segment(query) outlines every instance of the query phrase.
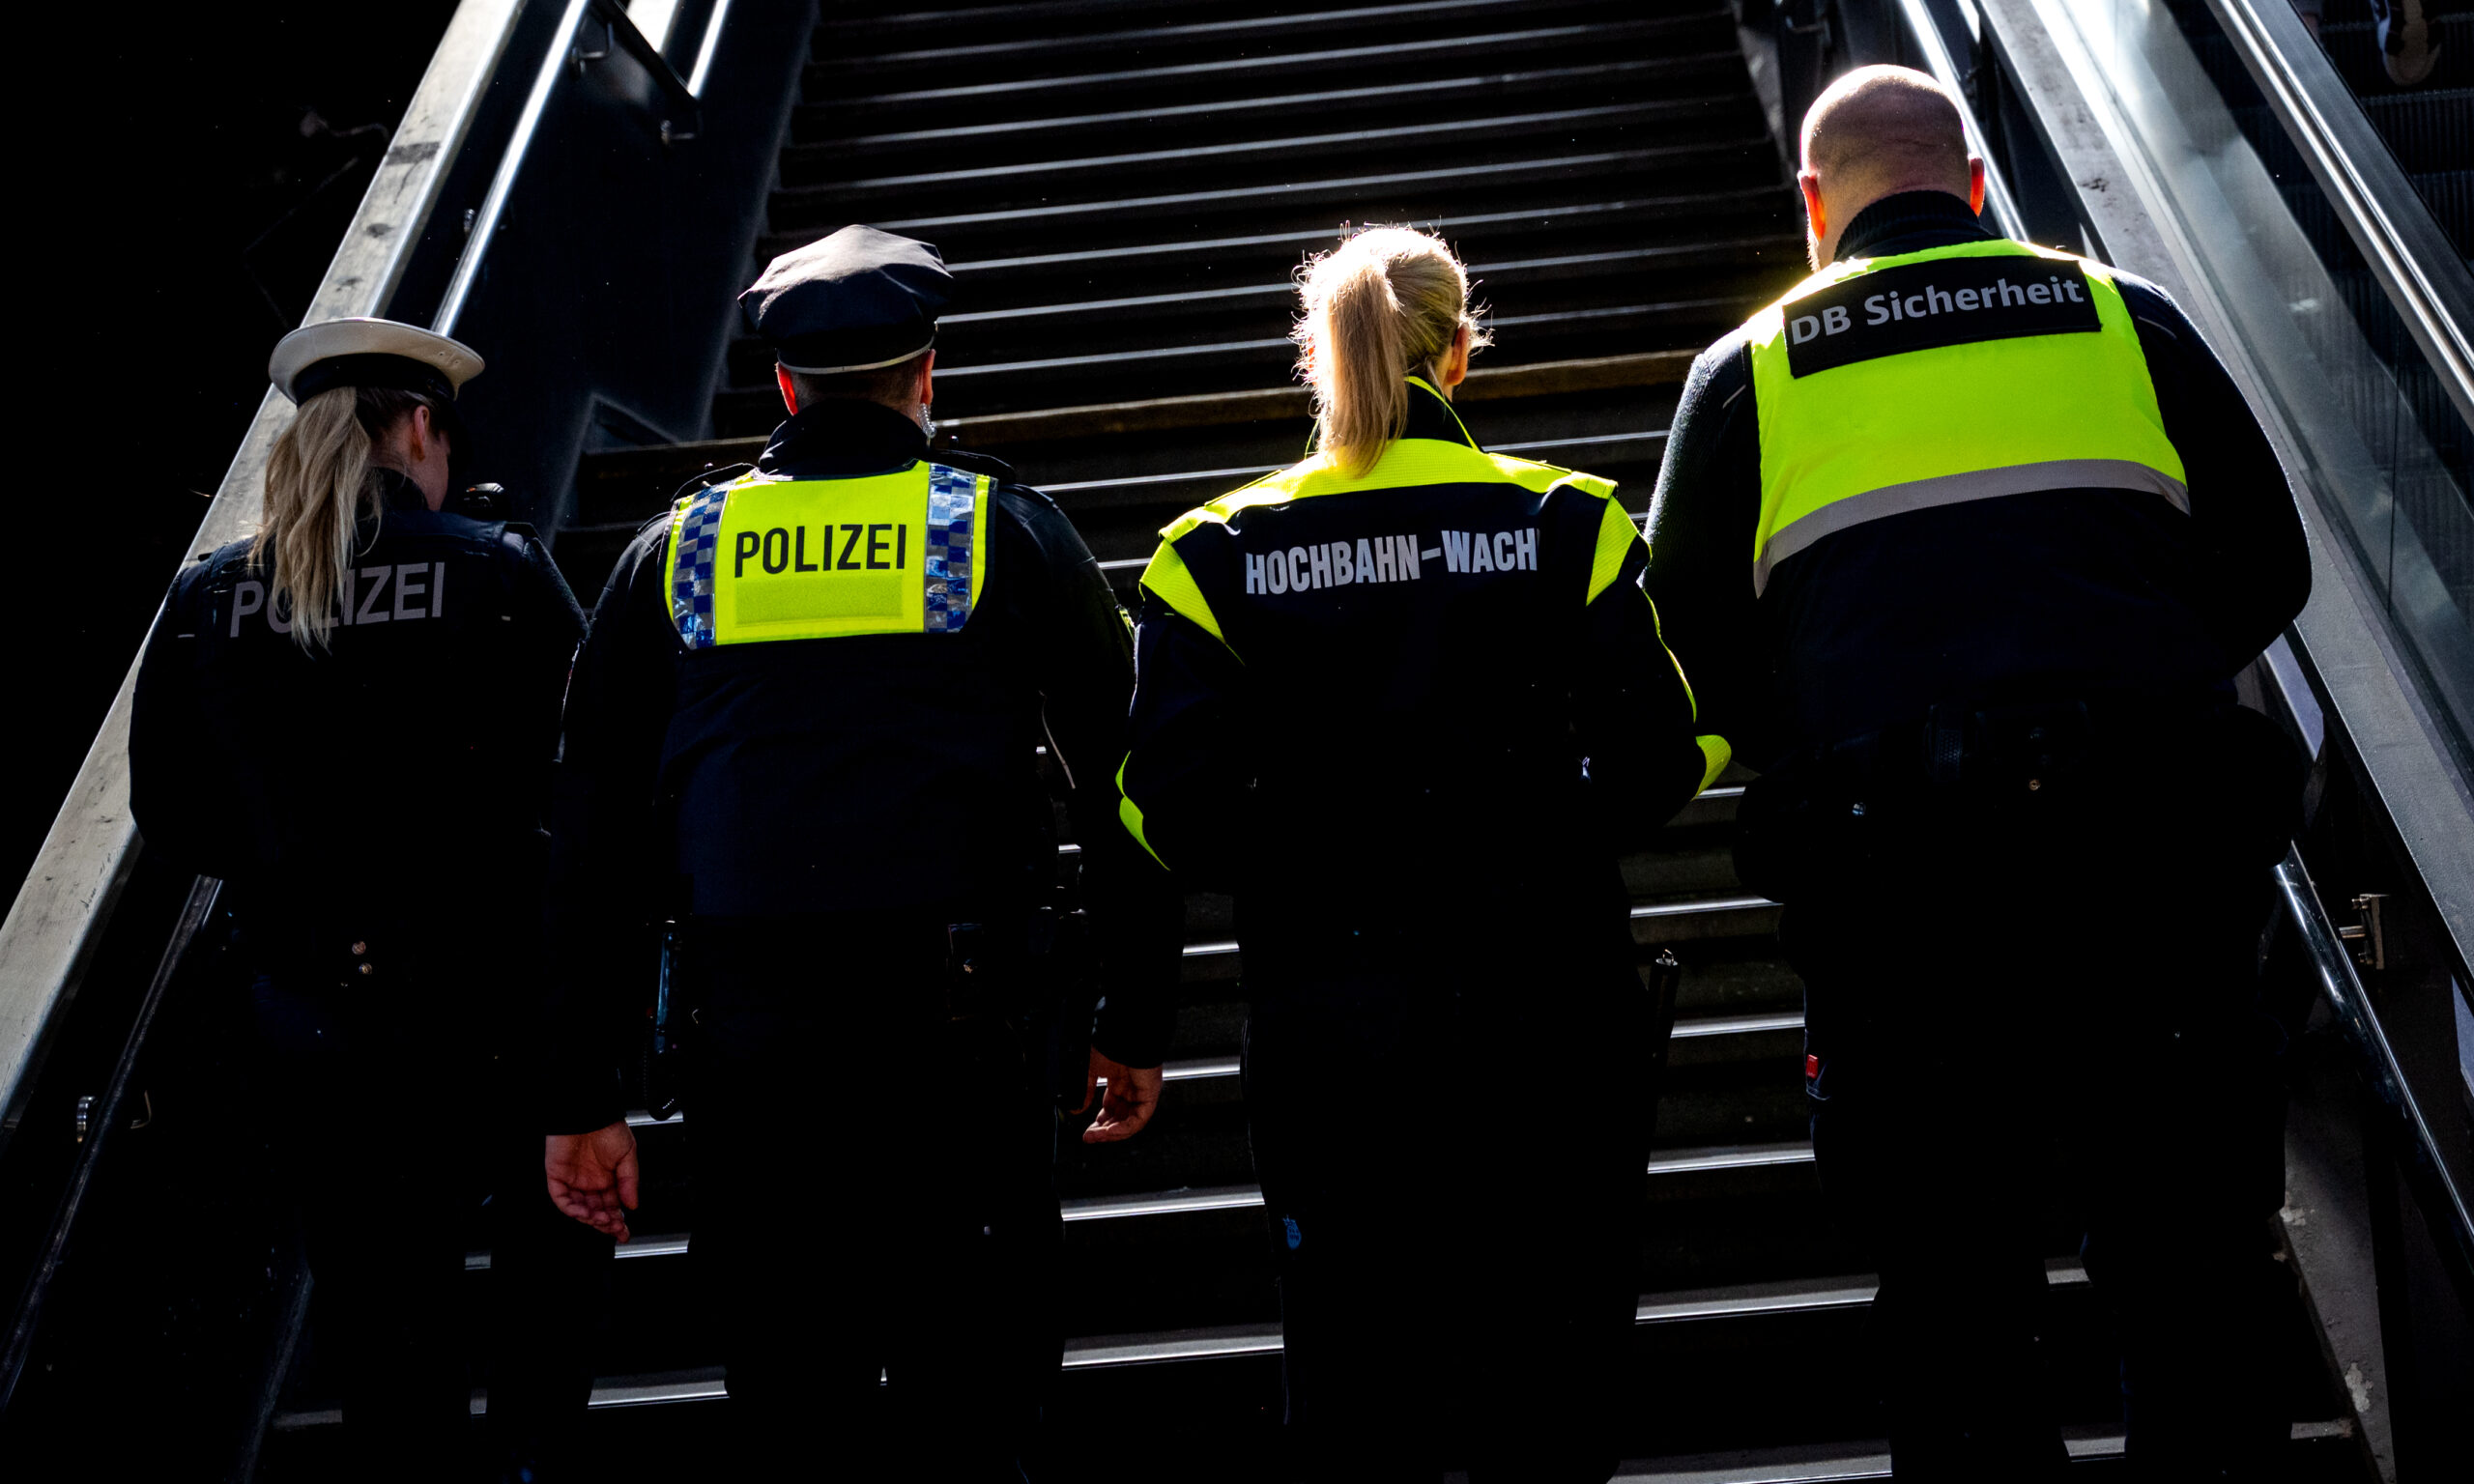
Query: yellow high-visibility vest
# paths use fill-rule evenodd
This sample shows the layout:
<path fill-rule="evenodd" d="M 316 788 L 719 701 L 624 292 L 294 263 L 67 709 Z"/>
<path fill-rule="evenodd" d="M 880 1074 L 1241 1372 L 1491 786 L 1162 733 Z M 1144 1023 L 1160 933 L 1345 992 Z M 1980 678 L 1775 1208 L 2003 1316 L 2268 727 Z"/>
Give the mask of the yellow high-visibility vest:
<path fill-rule="evenodd" d="M 2188 513 L 2185 466 L 2168 436 L 2132 318 L 2108 269 L 2072 255 L 2000 239 L 1833 264 L 1754 317 L 1748 327 L 1760 439 L 1761 504 L 1751 559 L 1755 592 L 1765 589 L 1774 566 L 1836 531 L 1909 511 L 2058 488 L 2103 488 L 2151 492 Z"/>
<path fill-rule="evenodd" d="M 993 483 L 989 477 L 924 462 L 891 473 L 835 480 L 782 480 L 755 474 L 684 497 L 673 510 L 664 576 L 675 626 L 687 647 L 883 634 L 955 632 L 964 627 L 987 572 L 987 523 Z"/>

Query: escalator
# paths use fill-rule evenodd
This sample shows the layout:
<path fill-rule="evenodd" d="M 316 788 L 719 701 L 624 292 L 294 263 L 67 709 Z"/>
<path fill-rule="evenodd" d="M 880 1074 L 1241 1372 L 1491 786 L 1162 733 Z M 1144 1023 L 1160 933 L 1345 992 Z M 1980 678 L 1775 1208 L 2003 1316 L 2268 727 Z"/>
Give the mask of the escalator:
<path fill-rule="evenodd" d="M 2438 219 L 2461 257 L 2474 258 L 2474 12 L 2460 10 L 2430 16 L 2430 43 L 2436 56 L 2431 71 L 2410 86 L 2398 82 L 2384 64 L 2375 21 L 2369 0 L 2332 0 L 2317 30 L 2317 40 L 2336 71 L 2407 176 L 2415 191 Z M 2289 153 L 2290 143 L 2278 138 L 2255 85 L 2248 80 L 2233 45 L 2201 1 L 2184 0 L 2171 7 L 2209 74 L 2226 96 L 2252 145 L 2266 152 Z"/>
<path fill-rule="evenodd" d="M 2359 331 L 2410 406 L 2416 430 L 2430 444 L 2461 493 L 2474 467 L 2474 435 L 2424 362 L 2360 248 L 2329 208 L 2296 141 L 2284 130 L 2259 80 L 2244 66 L 2236 42 L 2203 0 L 2175 0 L 2170 12 L 2246 142 L 2277 184 L 2278 193 L 2336 288 L 2345 313 L 2333 332 Z M 2461 262 L 2474 261 L 2474 12 L 2432 16 L 2431 34 L 2438 55 L 2431 72 L 2412 88 L 2397 84 L 2383 66 L 2375 29 L 2365 0 L 2335 0 L 2317 32 L 2331 72 L 2412 192 L 2401 205 L 2410 212 L 2417 203 Z"/>
<path fill-rule="evenodd" d="M 714 253 L 698 310 L 657 283 L 696 381 L 628 368 L 577 382 L 572 450 L 531 501 L 578 594 L 591 600 L 622 544 L 698 472 L 752 458 L 779 414 L 768 354 L 726 316 L 729 296 L 768 257 L 854 219 L 936 242 L 961 286 L 939 339 L 937 442 L 999 455 L 1065 506 L 1122 592 L 1173 515 L 1299 456 L 1309 403 L 1290 374 L 1291 270 L 1353 221 L 1417 221 L 1445 234 L 1470 263 L 1495 336 L 1457 402 L 1486 446 L 1610 475 L 1636 519 L 1644 510 L 1682 376 L 1698 350 L 1803 273 L 1799 214 L 1760 85 L 1776 61 L 1713 0 L 1419 0 L 1384 4 L 1039 0 L 876 14 L 835 5 L 795 35 L 775 105 L 734 132 L 716 100 L 733 53 L 723 6 L 670 8 L 617 97 L 662 124 L 639 232 L 717 170 L 657 174 L 735 139 L 740 252 Z M 2448 1385 L 2447 1339 L 2468 1333 L 2447 1198 L 2469 1148 L 2463 1085 L 2422 1040 L 2376 1057 L 2382 1024 L 2428 1028 L 2471 984 L 2452 926 L 2474 896 L 2391 806 L 2405 743 L 2345 686 L 2367 651 L 2423 703 L 2450 769 L 2447 635 L 2395 638 L 2392 600 L 2377 648 L 2316 617 L 2244 685 L 2321 756 L 2318 810 L 2267 957 L 2271 994 L 2297 1035 L 2301 1123 L 2354 1150 L 2335 1185 L 2373 1230 L 2351 1267 L 2291 1210 L 2283 1235 L 2300 1280 L 2278 1330 L 2295 1479 L 2409 1477 L 2422 1392 Z M 1625 866 L 1644 976 L 1676 975 L 1679 1023 L 1652 1167 L 1637 1338 L 1625 1382 L 1625 1477 L 1741 1481 L 1880 1477 L 1887 1467 L 1862 1337 L 1873 1283 L 1826 1220 L 1804 1127 L 1800 988 L 1776 947 L 1777 910 L 1735 880 L 1728 844 L 1742 776 L 1729 775 Z M 46 1071 L 106 1090 L 84 1113 L 126 1153 L 32 1164 L 24 1135 L 0 1152 L 0 1173 L 31 1195 L 88 1181 L 50 1227 L 50 1317 L 29 1329 L 7 1415 L 11 1439 L 69 1436 L 172 1396 L 232 1436 L 211 1476 L 335 1477 L 339 1431 L 311 1301 L 281 1225 L 229 1193 L 171 1253 L 140 1229 L 149 1204 L 198 1196 L 180 1160 L 242 1104 L 218 1079 L 239 1050 L 217 1040 L 213 896 L 130 873 L 92 992 Z M 1203 1479 L 1278 1478 L 1280 1322 L 1235 1073 L 1244 967 L 1225 899 L 1193 896 L 1170 1082 L 1152 1128 L 1127 1146 L 1060 1145 L 1072 1338 L 1037 1476 L 1084 1468 L 1099 1447 Z M 593 1466 L 692 1479 L 730 1414 L 693 1281 L 692 1119 L 638 1122 L 648 1185 L 619 1259 L 586 1443 Z M 1848 34 L 1899 36 L 1903 60 L 1951 69 L 2037 239 L 2127 251 L 2119 191 L 2096 207 L 2048 120 L 2081 79 L 2041 0 L 1904 1 Z M 565 243 L 525 238 L 527 176 L 485 153 L 466 188 L 450 176 L 392 306 L 514 335 Z M 2050 1400 L 2086 1470 L 2113 1467 L 2122 1448 L 2117 1352 L 2059 1206 L 2048 1220 Z M 514 150 L 526 117 L 556 120 L 579 54 L 647 10 L 576 0 L 554 25 L 517 15 L 475 133 Z M 2464 418 L 2402 329 L 2347 372 L 2382 376 L 2431 447 L 2422 508 L 2462 488 Z M 2184 0 L 2172 34 L 2261 158 L 2287 134 L 2203 0 Z M 2299 170 L 2281 206 L 2313 252 L 2352 241 Z M 2464 196 L 2462 148 L 2406 164 L 2435 214 Z M 2247 366 L 2277 349 L 2223 312 L 2201 323 Z M 166 1372 L 208 1365 L 245 1351 L 247 1383 L 200 1387 Z M 2449 94 L 2445 76 L 2394 109 L 2401 137 Z M 467 1279 L 477 1313 L 493 1276 L 476 1212 Z M 2383 279 L 2360 269 L 2357 323 L 2388 301 Z M 2360 922 L 2328 920 L 2322 899 L 2381 899 Z M 2367 1324 L 2383 1389 L 2367 1401 L 2359 1362 Z M 2344 472 L 2305 425 L 2293 459 Z M 2329 55 L 2362 50 L 2331 0 Z M 484 432 L 538 413 L 475 403 Z M 153 1260 L 176 1276 L 121 1285 L 113 1281 Z M 1932 952 L 1926 903 L 1908 951 Z M 2402 1099 L 2429 1146 L 2400 1134 Z M 457 189 L 476 203 L 454 238 Z"/>

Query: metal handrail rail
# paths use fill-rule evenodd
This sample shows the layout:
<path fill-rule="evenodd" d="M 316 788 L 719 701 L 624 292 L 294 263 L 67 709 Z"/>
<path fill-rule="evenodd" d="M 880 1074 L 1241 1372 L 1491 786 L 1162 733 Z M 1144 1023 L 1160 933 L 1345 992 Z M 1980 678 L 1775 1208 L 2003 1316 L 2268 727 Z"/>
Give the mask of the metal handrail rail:
<path fill-rule="evenodd" d="M 169 988 L 219 899 L 222 882 L 209 876 L 195 879 L 180 919 L 165 948 L 79 1150 L 70 1182 L 47 1232 L 42 1254 L 14 1311 L 5 1349 L 0 1349 L 0 1412 L 7 1408 L 32 1348 L 44 1304 L 106 1146 L 122 1126 L 135 1066 Z"/>
<path fill-rule="evenodd" d="M 613 42 L 647 71 L 678 115 L 678 120 L 664 120 L 663 139 L 674 142 L 694 137 L 701 121 L 701 102 L 696 92 L 635 23 L 619 0 L 590 0 L 591 14 L 603 21 Z M 686 126 L 683 130 L 673 127 L 681 121 Z M 717 25 L 707 34 L 719 34 Z"/>
<path fill-rule="evenodd" d="M 455 334 L 467 301 L 477 284 L 500 223 L 553 95 L 569 71 L 607 54 L 585 54 L 571 40 L 588 17 L 604 23 L 612 43 L 644 67 L 667 99 L 690 124 L 686 130 L 674 129 L 674 120 L 663 119 L 660 131 L 665 144 L 694 138 L 701 128 L 702 107 L 699 96 L 642 33 L 617 0 L 570 0 L 558 33 L 568 44 L 553 48 L 543 60 L 495 176 L 475 217 L 467 248 L 457 263 L 430 327 L 442 334 Z M 717 10 L 708 29 L 708 39 L 718 34 L 723 14 Z"/>
<path fill-rule="evenodd" d="M 2444 1250 L 2467 1295 L 2474 1298 L 2474 1217 L 2398 1060 L 2384 1027 L 2348 954 L 2340 942 L 2297 847 L 2289 846 L 2286 858 L 2273 869 L 2279 895 L 2301 936 L 2334 1017 L 2356 1051 L 2371 1091 L 2399 1126 L 2407 1157 L 2402 1162 L 2419 1190 L 2426 1211 L 2439 1215 L 2453 1241 Z"/>
<path fill-rule="evenodd" d="M 2221 28 L 2455 404 L 2460 416 L 2474 426 L 2474 280 L 2449 240 L 2320 46 L 2313 41 L 2287 0 L 2208 0 Z"/>

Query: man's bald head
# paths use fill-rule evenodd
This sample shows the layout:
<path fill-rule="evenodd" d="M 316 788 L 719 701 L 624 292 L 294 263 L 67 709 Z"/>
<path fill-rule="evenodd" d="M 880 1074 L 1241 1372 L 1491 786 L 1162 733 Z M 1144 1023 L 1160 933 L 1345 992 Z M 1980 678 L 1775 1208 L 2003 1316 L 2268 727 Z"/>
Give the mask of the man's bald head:
<path fill-rule="evenodd" d="M 1957 100 L 1935 78 L 1910 69 L 1873 65 L 1839 77 L 1809 108 L 1802 125 L 1800 144 L 1808 206 L 1822 207 L 1813 236 L 1816 267 L 1829 260 L 1823 249 L 1834 247 L 1838 229 L 1869 204 L 1902 191 L 1938 189 L 1969 200 L 1974 189 L 1974 171 Z"/>
<path fill-rule="evenodd" d="M 1903 189 L 1939 189 L 1965 195 L 1969 186 L 1969 152 L 1958 105 L 1940 82 L 1921 72 L 1898 67 L 1875 66 L 1858 69 L 1838 79 L 1813 103 L 1802 124 L 1801 144 L 1803 167 L 1821 177 L 1826 189 L 1870 192 L 1877 198 Z"/>

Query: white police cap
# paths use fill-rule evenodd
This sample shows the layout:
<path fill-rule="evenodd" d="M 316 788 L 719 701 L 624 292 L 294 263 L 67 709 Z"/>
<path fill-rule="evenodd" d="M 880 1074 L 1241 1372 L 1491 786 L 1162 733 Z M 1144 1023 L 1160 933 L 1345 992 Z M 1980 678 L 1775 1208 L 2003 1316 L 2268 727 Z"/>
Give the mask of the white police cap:
<path fill-rule="evenodd" d="M 306 325 L 282 337 L 271 357 L 268 373 L 274 386 L 297 404 L 334 386 L 382 386 L 421 392 L 451 403 L 463 384 L 481 372 L 485 362 L 473 349 L 451 338 L 422 328 L 380 318 L 351 316 Z"/>

